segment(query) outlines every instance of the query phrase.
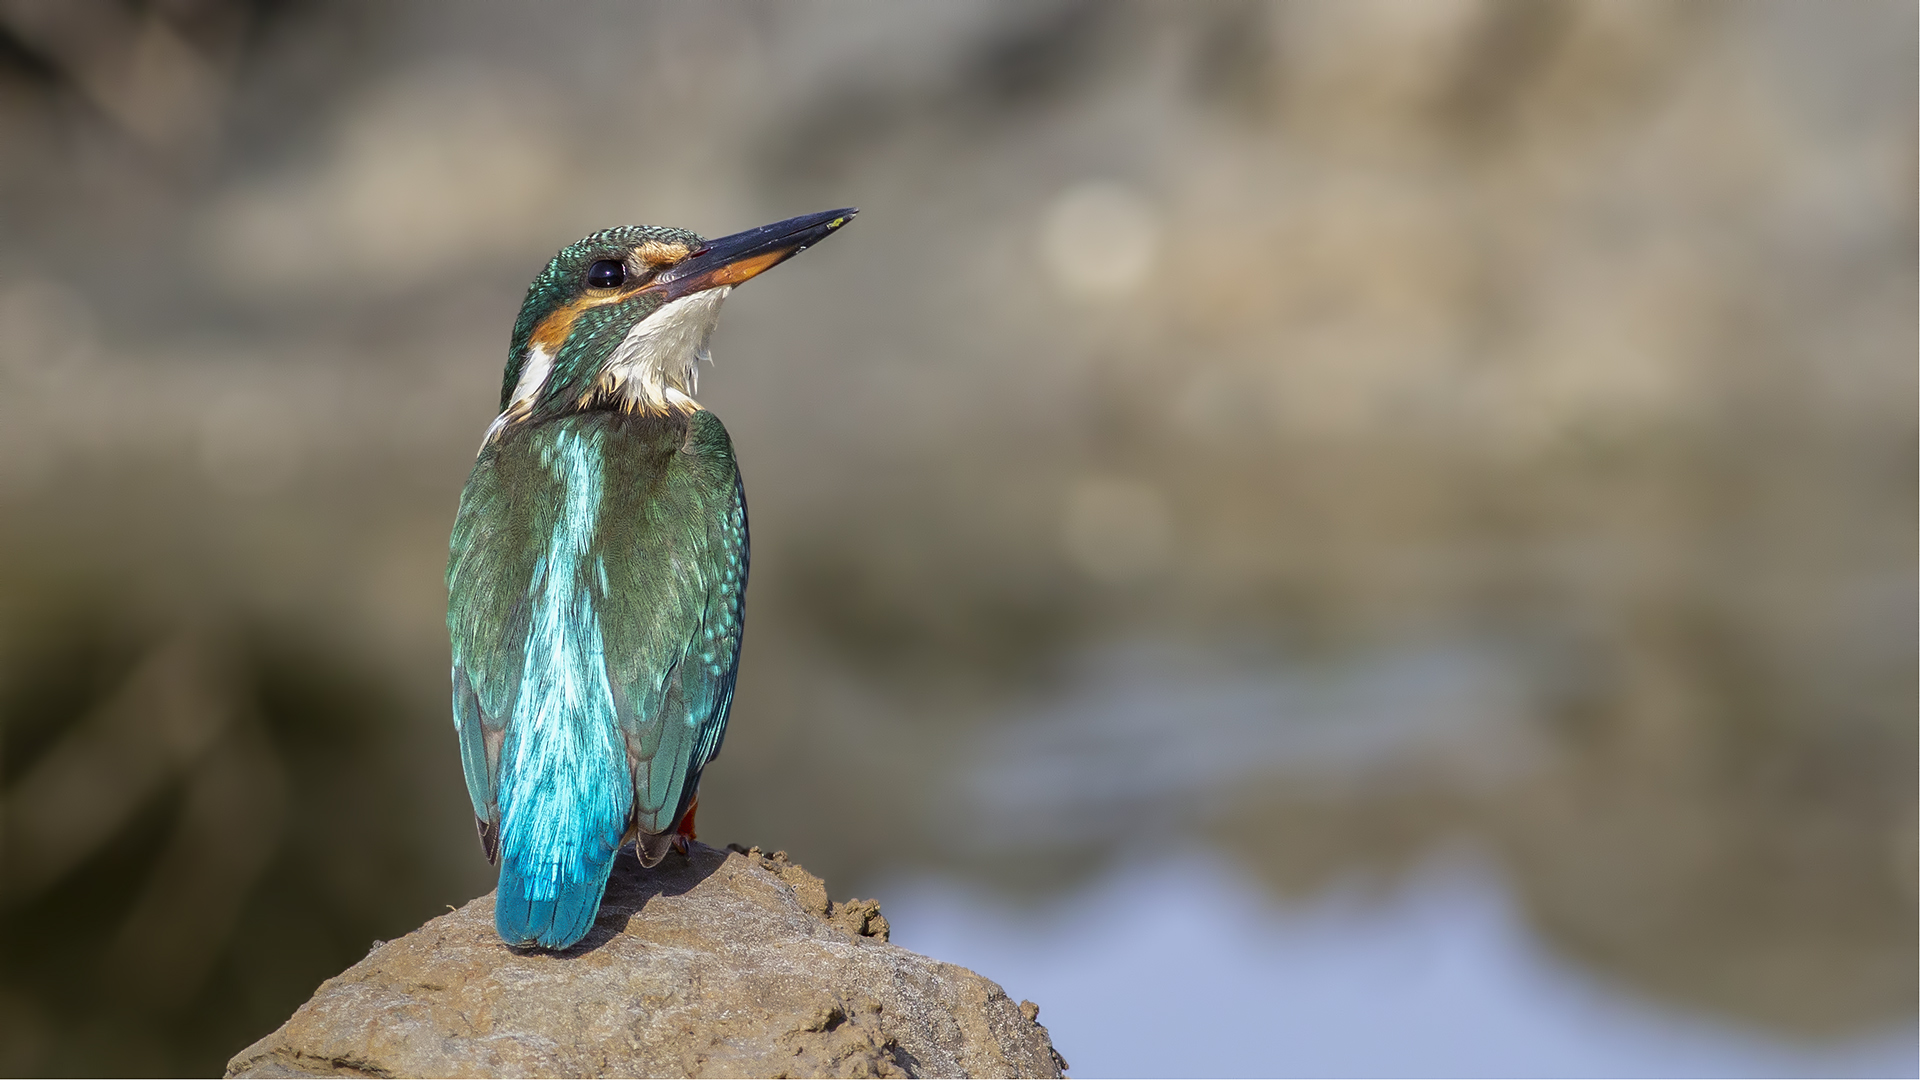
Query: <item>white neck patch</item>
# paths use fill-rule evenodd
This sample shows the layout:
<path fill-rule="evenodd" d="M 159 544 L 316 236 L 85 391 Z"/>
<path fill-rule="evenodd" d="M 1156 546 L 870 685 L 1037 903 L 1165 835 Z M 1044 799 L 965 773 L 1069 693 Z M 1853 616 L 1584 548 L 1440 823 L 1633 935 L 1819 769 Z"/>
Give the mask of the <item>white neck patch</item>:
<path fill-rule="evenodd" d="M 530 405 L 544 385 L 551 371 L 554 358 L 544 347 L 536 343 L 531 346 L 527 358 L 509 400 L 508 410 Z"/>
<path fill-rule="evenodd" d="M 697 388 L 697 364 L 709 358 L 709 340 L 718 320 L 720 307 L 732 289 L 731 285 L 708 289 L 667 303 L 630 329 L 603 367 L 600 379 L 635 404 L 654 409 L 694 405 L 691 396 Z"/>
<path fill-rule="evenodd" d="M 526 361 L 517 380 L 506 409 L 501 412 L 488 427 L 481 442 L 482 449 L 495 438 L 504 427 L 516 417 L 525 415 L 543 388 L 552 370 L 554 356 L 542 346 L 535 344 L 530 347 Z"/>

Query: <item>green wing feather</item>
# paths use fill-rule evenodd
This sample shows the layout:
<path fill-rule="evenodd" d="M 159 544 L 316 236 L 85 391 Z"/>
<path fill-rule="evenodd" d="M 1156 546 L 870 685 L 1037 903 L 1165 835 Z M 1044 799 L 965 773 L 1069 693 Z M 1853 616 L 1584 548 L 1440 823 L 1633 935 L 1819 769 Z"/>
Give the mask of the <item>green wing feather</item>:
<path fill-rule="evenodd" d="M 499 755 L 505 728 L 512 715 L 523 672 L 530 613 L 530 587 L 547 545 L 560 497 L 555 481 L 522 439 L 491 441 L 483 450 L 463 493 L 451 540 L 447 577 L 449 593 L 448 623 L 452 653 L 453 712 L 460 743 L 464 776 L 489 859 L 493 858 L 498 822 Z"/>
<path fill-rule="evenodd" d="M 732 701 L 738 662 L 749 551 L 744 495 L 725 427 L 708 412 L 695 412 L 687 422 L 683 438 L 658 468 L 633 459 L 627 468 L 610 467 L 608 499 L 620 498 L 627 515 L 605 518 L 600 540 L 607 577 L 605 606 L 601 618 L 609 672 L 635 782 L 634 821 L 644 833 L 670 832 L 694 795 L 702 768 L 717 754 Z"/>

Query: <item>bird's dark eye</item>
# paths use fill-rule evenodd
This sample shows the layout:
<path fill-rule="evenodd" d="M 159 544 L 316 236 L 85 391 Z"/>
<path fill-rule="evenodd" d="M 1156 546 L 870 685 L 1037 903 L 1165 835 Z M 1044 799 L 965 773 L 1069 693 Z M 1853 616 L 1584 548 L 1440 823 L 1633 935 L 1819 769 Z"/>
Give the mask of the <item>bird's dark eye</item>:
<path fill-rule="evenodd" d="M 608 289 L 620 286 L 626 278 L 626 268 L 622 262 L 615 260 L 599 260 L 590 265 L 587 275 L 588 284 L 594 288 Z"/>

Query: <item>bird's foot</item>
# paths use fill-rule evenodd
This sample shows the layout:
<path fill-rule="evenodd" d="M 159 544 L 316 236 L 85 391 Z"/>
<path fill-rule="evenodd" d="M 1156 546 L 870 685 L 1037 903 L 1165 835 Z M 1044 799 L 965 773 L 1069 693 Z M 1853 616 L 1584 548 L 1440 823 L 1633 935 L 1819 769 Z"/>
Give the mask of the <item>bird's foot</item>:
<path fill-rule="evenodd" d="M 695 838 L 695 819 L 698 803 L 697 793 L 690 803 L 678 826 L 672 843 L 675 850 L 684 855 L 688 853 L 690 844 Z"/>

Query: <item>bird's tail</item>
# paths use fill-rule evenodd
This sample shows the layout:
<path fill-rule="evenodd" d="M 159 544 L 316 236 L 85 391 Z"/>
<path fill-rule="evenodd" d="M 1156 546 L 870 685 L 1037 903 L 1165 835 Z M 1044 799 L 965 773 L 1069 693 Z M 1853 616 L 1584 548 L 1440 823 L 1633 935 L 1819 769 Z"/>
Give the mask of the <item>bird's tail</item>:
<path fill-rule="evenodd" d="M 605 840 L 588 840 L 575 858 L 532 857 L 509 846 L 502 859 L 495 906 L 496 928 L 501 938 L 509 944 L 564 950 L 584 937 L 594 924 L 618 849 L 618 833 Z"/>
<path fill-rule="evenodd" d="M 497 931 L 507 944 L 562 949 L 577 943 L 594 925 L 631 807 L 631 787 L 624 760 L 603 761 L 609 754 L 579 754 L 570 768 L 560 768 L 545 760 L 513 771 L 502 785 L 499 876 L 495 916 Z"/>

